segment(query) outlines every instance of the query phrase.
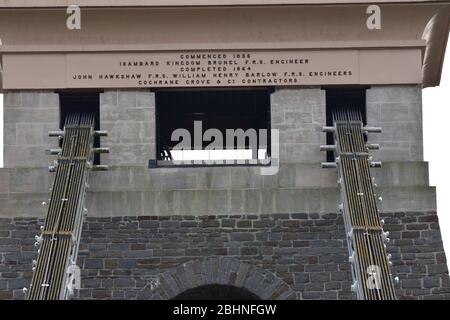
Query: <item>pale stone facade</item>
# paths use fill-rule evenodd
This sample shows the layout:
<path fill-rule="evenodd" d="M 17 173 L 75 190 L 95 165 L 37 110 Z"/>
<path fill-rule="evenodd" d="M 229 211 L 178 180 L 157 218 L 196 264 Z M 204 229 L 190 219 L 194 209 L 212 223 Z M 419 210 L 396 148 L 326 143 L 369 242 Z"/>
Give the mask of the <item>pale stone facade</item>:
<path fill-rule="evenodd" d="M 118 166 L 129 165 L 146 166 L 148 159 L 155 159 L 155 104 L 154 93 L 147 91 L 125 90 L 105 90 L 105 92 L 100 94 L 100 121 L 102 129 L 108 130 L 108 136 L 102 139 L 102 145 L 110 147 L 110 153 L 103 156 L 105 162 L 111 166 Z"/>
<path fill-rule="evenodd" d="M 367 121 L 372 126 L 380 126 L 383 131 L 381 134 L 375 134 L 369 135 L 369 142 L 374 143 L 379 143 L 381 146 L 381 150 L 373 153 L 375 158 L 385 161 L 423 161 L 422 103 L 422 92 L 420 86 L 374 86 L 367 90 Z"/>
<path fill-rule="evenodd" d="M 155 93 L 142 90 L 107 90 L 100 94 L 100 127 L 108 132 L 108 136 L 101 139 L 101 145 L 109 147 L 111 153 L 100 156 L 102 163 L 110 166 L 110 172 L 92 172 L 89 196 L 91 214 L 97 216 L 142 215 L 149 210 L 158 215 L 185 214 L 189 215 L 246 213 L 261 214 L 306 212 L 317 213 L 333 212 L 337 210 L 338 194 L 335 171 L 320 168 L 320 163 L 325 160 L 325 153 L 319 150 L 319 146 L 326 143 L 324 132 L 326 101 L 324 89 L 315 88 L 277 89 L 271 96 L 271 127 L 280 131 L 280 170 L 275 176 L 262 176 L 256 167 L 148 168 L 148 160 L 156 158 Z M 398 210 L 419 211 L 436 210 L 435 189 L 429 186 L 427 164 L 423 162 L 422 144 L 421 92 L 419 86 L 374 86 L 367 90 L 367 117 L 369 126 L 381 126 L 384 132 L 369 134 L 369 142 L 380 143 L 381 150 L 373 152 L 374 158 L 384 161 L 384 168 L 372 170 L 379 186 L 379 193 L 383 196 L 382 211 L 393 212 Z M 40 216 L 43 209 L 37 204 L 46 199 L 52 176 L 44 168 L 52 163 L 52 157 L 45 154 L 45 149 L 58 146 L 56 139 L 47 137 L 47 131 L 57 129 L 59 125 L 58 95 L 51 92 L 5 92 L 5 169 L 0 170 L 5 197 L 1 198 L 3 215 L 8 215 L 16 207 L 16 215 Z"/>
<path fill-rule="evenodd" d="M 100 128 L 108 131 L 108 137 L 102 138 L 102 144 L 111 148 L 110 154 L 101 156 L 107 165 L 114 166 L 139 166 L 146 165 L 150 159 L 156 159 L 155 98 L 155 94 L 147 90 L 105 90 L 100 96 Z M 423 161 L 421 87 L 414 85 L 402 85 L 400 86 L 373 86 L 367 90 L 367 120 L 369 125 L 382 127 L 383 133 L 369 135 L 369 142 L 380 143 L 382 150 L 374 152 L 374 158 L 384 161 Z M 49 130 L 59 129 L 59 103 L 58 94 L 48 91 L 18 91 L 5 93 L 4 101 L 5 105 L 5 167 L 41 167 L 49 164 L 49 157 L 45 155 L 44 150 L 58 146 L 54 139 L 49 139 L 47 134 Z M 319 163 L 324 160 L 324 153 L 317 147 L 326 143 L 325 135 L 322 131 L 325 121 L 326 102 L 325 91 L 317 87 L 312 88 L 278 89 L 271 95 L 271 127 L 280 131 L 280 163 Z"/>
<path fill-rule="evenodd" d="M 106 90 L 100 94 L 100 128 L 108 131 L 108 137 L 101 138 L 101 146 L 110 147 L 110 153 L 101 156 L 101 163 L 111 166 L 108 172 L 91 172 L 87 197 L 88 219 L 83 232 L 78 264 L 83 268 L 83 288 L 74 297 L 82 299 L 140 299 L 171 298 L 185 289 L 212 283 L 238 284 L 259 296 L 284 299 L 354 299 L 349 289 L 351 280 L 346 255 L 341 216 L 337 213 L 339 197 L 335 170 L 320 168 L 320 162 L 325 161 L 325 153 L 319 150 L 319 145 L 327 143 L 322 128 L 326 123 L 326 91 L 318 87 L 278 89 L 271 94 L 271 127 L 280 131 L 280 167 L 276 175 L 261 176 L 258 167 L 200 167 L 148 168 L 148 160 L 156 158 L 155 93 L 142 90 Z M 380 143 L 381 150 L 373 152 L 375 159 L 383 161 L 383 168 L 371 170 L 378 185 L 377 191 L 383 198 L 380 209 L 393 239 L 388 249 L 393 256 L 394 272 L 402 281 L 396 289 L 399 299 L 425 299 L 446 298 L 449 283 L 436 212 L 435 188 L 428 185 L 428 163 L 423 162 L 422 145 L 421 92 L 419 86 L 398 86 L 373 86 L 367 90 L 367 120 L 369 126 L 381 126 L 384 132 L 369 134 L 369 142 Z M 47 138 L 47 131 L 57 129 L 60 121 L 58 95 L 49 91 L 5 92 L 5 168 L 0 170 L 0 239 L 1 255 L 0 298 L 22 298 L 21 287 L 28 285 L 35 251 L 29 245 L 42 222 L 45 210 L 40 204 L 48 198 L 53 176 L 46 168 L 52 161 L 52 156 L 45 155 L 45 149 L 57 146 L 56 138 Z M 156 292 L 147 290 L 149 281 L 155 277 L 164 283 Z M 223 268 L 225 278 L 214 277 L 215 269 L 207 264 L 217 262 L 217 268 Z M 179 266 L 186 261 L 193 268 L 181 270 Z M 257 278 L 247 276 L 246 269 L 256 272 Z M 172 286 L 170 281 L 180 278 L 181 285 Z M 105 273 L 103 278 L 88 276 L 95 273 Z M 186 280 L 186 272 L 194 276 L 195 280 Z M 120 276 L 126 270 L 133 276 Z M 214 239 L 206 240 L 209 234 L 214 234 Z M 96 244 L 104 238 L 106 243 Z M 271 283 L 273 287 L 262 290 Z M 196 248 L 202 242 L 203 249 Z"/>
<path fill-rule="evenodd" d="M 54 130 L 59 128 L 59 95 L 51 91 L 13 91 L 4 93 L 4 167 L 45 167 L 49 162 L 49 158 L 45 154 L 45 150 L 50 148 L 57 147 L 58 143 L 55 139 L 48 139 L 48 130 Z"/>

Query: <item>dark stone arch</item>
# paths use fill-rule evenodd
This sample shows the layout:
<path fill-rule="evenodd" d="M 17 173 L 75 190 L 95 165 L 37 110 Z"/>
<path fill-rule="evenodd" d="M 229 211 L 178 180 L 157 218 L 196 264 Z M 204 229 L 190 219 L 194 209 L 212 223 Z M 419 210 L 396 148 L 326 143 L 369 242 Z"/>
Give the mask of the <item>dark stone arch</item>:
<path fill-rule="evenodd" d="M 251 293 L 262 299 L 277 300 L 292 299 L 296 299 L 296 293 L 287 283 L 272 273 L 257 267 L 244 263 L 237 259 L 226 257 L 212 257 L 201 260 L 192 260 L 177 266 L 162 273 L 141 290 L 137 297 L 139 299 L 172 299 L 176 297 L 180 294 L 190 289 L 210 285 L 222 285 L 245 289 Z"/>

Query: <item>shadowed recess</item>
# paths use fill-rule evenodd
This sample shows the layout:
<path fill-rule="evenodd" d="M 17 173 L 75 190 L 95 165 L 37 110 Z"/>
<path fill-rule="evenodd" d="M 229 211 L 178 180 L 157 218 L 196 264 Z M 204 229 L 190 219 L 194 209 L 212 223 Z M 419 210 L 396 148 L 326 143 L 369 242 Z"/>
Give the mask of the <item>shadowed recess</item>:
<path fill-rule="evenodd" d="M 261 298 L 253 293 L 246 289 L 228 285 L 223 285 L 214 284 L 208 285 L 201 286 L 187 290 L 174 297 L 173 300 L 261 300 Z"/>

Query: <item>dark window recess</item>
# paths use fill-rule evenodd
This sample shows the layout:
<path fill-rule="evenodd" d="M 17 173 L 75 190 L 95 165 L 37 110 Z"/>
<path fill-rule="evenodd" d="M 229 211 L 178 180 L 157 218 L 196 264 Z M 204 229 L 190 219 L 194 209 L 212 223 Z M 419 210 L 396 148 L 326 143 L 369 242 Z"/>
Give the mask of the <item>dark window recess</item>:
<path fill-rule="evenodd" d="M 338 109 L 356 109 L 361 111 L 364 125 L 367 123 L 366 118 L 366 87 L 362 88 L 338 88 L 326 89 L 326 126 L 333 126 L 332 111 Z M 331 145 L 335 144 L 333 133 L 326 133 L 326 139 L 327 145 Z M 327 162 L 334 162 L 334 153 L 331 151 L 327 151 Z"/>
<path fill-rule="evenodd" d="M 202 137 L 206 130 L 216 128 L 222 133 L 224 149 L 217 148 L 218 154 L 223 150 L 228 151 L 232 148 L 226 149 L 226 129 L 241 129 L 245 131 L 252 129 L 256 130 L 258 139 L 256 151 L 249 144 L 249 139 L 245 139 L 245 148 L 238 146 L 235 138 L 234 150 L 252 150 L 252 160 L 259 156 L 260 160 L 263 153 L 266 158 L 270 157 L 270 90 L 257 89 L 253 90 L 226 89 L 222 90 L 191 90 L 187 91 L 169 90 L 156 91 L 156 122 L 157 144 L 157 160 L 176 160 L 180 159 L 180 152 L 177 159 L 175 155 L 180 151 L 173 149 L 180 141 L 171 141 L 172 133 L 179 128 L 187 129 L 191 137 L 191 150 L 194 150 L 194 121 L 202 121 Z M 267 141 L 260 141 L 259 129 L 267 129 Z M 202 151 L 212 142 L 202 140 Z M 212 158 L 205 159 L 196 160 L 212 160 Z M 188 152 L 184 154 L 193 154 Z"/>
<path fill-rule="evenodd" d="M 64 92 L 65 93 L 59 92 L 60 106 L 60 128 L 63 129 L 64 124 L 66 115 L 70 112 L 74 112 L 74 111 L 82 113 L 85 112 L 95 112 L 94 129 L 96 130 L 100 130 L 100 113 L 99 108 L 100 102 L 99 93 L 85 92 L 70 93 Z M 100 137 L 94 137 L 94 147 L 100 147 Z M 100 164 L 100 154 L 94 154 L 94 164 Z"/>
<path fill-rule="evenodd" d="M 187 290 L 174 297 L 173 300 L 261 300 L 261 298 L 245 288 L 237 287 L 229 285 L 224 285 L 213 284 L 201 286 Z"/>

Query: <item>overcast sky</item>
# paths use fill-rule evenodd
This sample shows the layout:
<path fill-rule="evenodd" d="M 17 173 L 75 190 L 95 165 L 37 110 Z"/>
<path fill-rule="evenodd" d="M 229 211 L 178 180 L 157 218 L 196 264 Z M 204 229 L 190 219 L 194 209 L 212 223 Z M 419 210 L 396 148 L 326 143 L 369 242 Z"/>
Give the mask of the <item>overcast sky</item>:
<path fill-rule="evenodd" d="M 450 134 L 450 50 L 448 47 L 444 63 L 444 67 L 440 87 L 423 89 L 423 109 L 424 143 L 424 160 L 429 162 L 430 174 L 430 184 L 437 187 L 437 200 L 438 212 L 443 240 L 447 255 L 450 256 L 450 176 L 450 145 L 447 140 Z M 3 98 L 0 94 L 0 167 L 3 167 Z"/>
<path fill-rule="evenodd" d="M 439 87 L 423 89 L 423 115 L 424 137 L 424 160 L 429 162 L 430 176 L 430 184 L 437 187 L 437 199 L 438 213 L 445 250 L 448 258 L 450 255 L 450 156 L 450 145 L 447 141 L 450 135 L 450 125 L 449 123 L 450 115 L 450 45 L 448 45 L 442 75 L 441 83 Z"/>

